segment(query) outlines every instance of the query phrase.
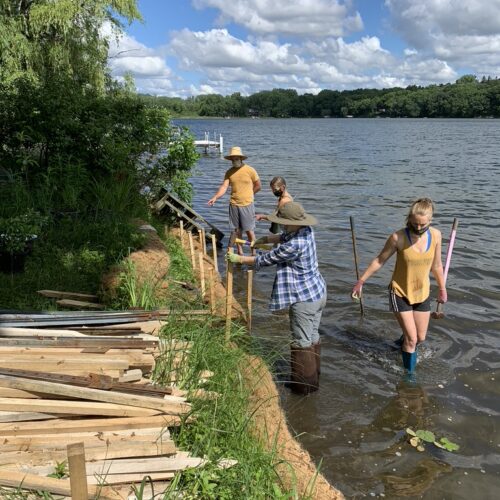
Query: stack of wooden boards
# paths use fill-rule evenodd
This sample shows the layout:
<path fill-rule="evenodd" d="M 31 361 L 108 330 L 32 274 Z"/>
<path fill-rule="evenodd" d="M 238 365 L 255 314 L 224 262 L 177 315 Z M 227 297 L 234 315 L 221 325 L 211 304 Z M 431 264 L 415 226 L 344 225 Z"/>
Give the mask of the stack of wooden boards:
<path fill-rule="evenodd" d="M 144 375 L 153 372 L 156 358 L 170 350 L 170 359 L 185 356 L 189 345 L 184 342 L 159 343 L 157 337 L 143 333 L 139 327 L 129 325 L 77 327 L 62 330 L 2 327 L 0 322 L 0 487 L 12 487 L 30 490 L 45 490 L 57 495 L 71 496 L 70 480 L 50 478 L 58 464 L 67 460 L 67 444 L 84 443 L 89 498 L 127 498 L 131 491 L 130 485 L 149 475 L 156 484 L 155 492 L 161 490 L 178 470 L 202 465 L 204 460 L 179 451 L 170 437 L 168 428 L 180 425 L 182 419 L 189 421 L 190 404 L 178 389 L 153 385 Z"/>

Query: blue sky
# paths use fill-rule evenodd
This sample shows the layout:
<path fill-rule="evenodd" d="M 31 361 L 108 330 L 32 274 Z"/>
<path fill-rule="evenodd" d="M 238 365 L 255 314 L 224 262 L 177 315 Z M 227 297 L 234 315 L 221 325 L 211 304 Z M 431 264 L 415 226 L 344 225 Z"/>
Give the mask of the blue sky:
<path fill-rule="evenodd" d="M 301 94 L 307 92 L 316 94 L 323 89 L 379 88 L 452 82 L 465 73 L 498 77 L 500 73 L 500 0 L 138 0 L 138 7 L 145 21 L 127 27 L 118 42 L 112 41 L 110 49 L 110 64 L 113 74 L 119 79 L 128 73 L 133 75 L 139 91 L 152 94 L 185 97 L 210 93 L 226 95 L 238 92 L 244 95 L 274 88 L 294 88 Z"/>

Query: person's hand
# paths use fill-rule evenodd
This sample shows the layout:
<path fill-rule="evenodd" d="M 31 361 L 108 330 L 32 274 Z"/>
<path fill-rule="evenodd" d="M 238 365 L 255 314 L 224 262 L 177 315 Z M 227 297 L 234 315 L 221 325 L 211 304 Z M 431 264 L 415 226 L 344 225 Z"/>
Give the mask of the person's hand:
<path fill-rule="evenodd" d="M 239 255 L 232 252 L 228 252 L 225 257 L 227 261 L 232 263 L 234 264 L 238 264 L 242 263 L 242 256 Z"/>
<path fill-rule="evenodd" d="M 258 245 L 266 244 L 268 243 L 268 239 L 267 236 L 264 236 L 252 241 L 250 246 L 253 248 Z"/>
<path fill-rule="evenodd" d="M 268 217 L 264 214 L 256 214 L 255 218 L 257 221 L 266 220 L 267 218 Z"/>
<path fill-rule="evenodd" d="M 207 203 L 209 206 L 213 206 L 215 203 L 217 199 L 215 196 L 210 199 L 209 199 Z"/>
<path fill-rule="evenodd" d="M 437 300 L 438 303 L 442 303 L 443 304 L 447 302 L 447 293 L 446 289 L 440 289 L 438 293 Z"/>
<path fill-rule="evenodd" d="M 364 281 L 360 279 L 355 284 L 352 290 L 351 297 L 355 300 L 360 300 L 362 294 L 362 290 L 364 283 Z"/>

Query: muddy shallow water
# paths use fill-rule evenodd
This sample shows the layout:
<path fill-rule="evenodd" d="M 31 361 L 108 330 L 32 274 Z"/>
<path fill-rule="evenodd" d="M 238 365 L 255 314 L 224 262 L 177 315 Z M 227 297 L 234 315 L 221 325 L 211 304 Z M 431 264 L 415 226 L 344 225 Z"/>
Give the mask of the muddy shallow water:
<path fill-rule="evenodd" d="M 282 400 L 291 426 L 328 479 L 349 498 L 370 497 L 401 498 L 494 499 L 500 489 L 500 280 L 500 122 L 496 120 L 418 120 L 404 119 L 232 120 L 181 120 L 177 123 L 190 126 L 196 138 L 203 138 L 204 132 L 222 134 L 227 148 L 239 144 L 263 180 L 263 189 L 256 199 L 257 212 L 270 212 L 276 201 L 267 184 L 274 175 L 284 175 L 293 196 L 322 221 L 316 232 L 320 269 L 328 284 L 328 301 L 321 327 L 323 341 L 321 391 L 306 398 L 292 396 L 283 387 Z M 361 321 L 358 306 L 350 301 L 349 293 L 355 278 L 349 218 L 355 218 L 359 257 L 363 269 L 381 248 L 389 234 L 402 226 L 410 199 L 428 195 L 436 201 L 435 225 L 443 232 L 443 260 L 454 216 L 460 220 L 448 281 L 448 297 L 444 320 L 431 322 L 427 341 L 420 350 L 416 384 L 404 383 L 399 352 L 391 344 L 400 332 L 388 307 L 386 290 L 394 264 L 393 259 L 364 286 L 366 317 Z M 227 234 L 227 195 L 211 209 L 205 203 L 215 192 L 229 163 L 215 154 L 201 157 L 192 180 L 195 190 L 193 206 Z M 285 358 L 288 338 L 287 315 L 269 315 L 266 305 L 275 273 L 271 270 L 257 273 L 254 284 L 254 334 L 266 346 L 281 346 Z M 416 452 L 406 441 L 404 428 L 428 429 L 461 445 L 459 451 L 450 453 L 428 445 L 423 453 Z M 236 288 L 244 289 L 244 272 L 235 272 Z M 266 234 L 268 223 L 258 223 L 257 235 Z"/>

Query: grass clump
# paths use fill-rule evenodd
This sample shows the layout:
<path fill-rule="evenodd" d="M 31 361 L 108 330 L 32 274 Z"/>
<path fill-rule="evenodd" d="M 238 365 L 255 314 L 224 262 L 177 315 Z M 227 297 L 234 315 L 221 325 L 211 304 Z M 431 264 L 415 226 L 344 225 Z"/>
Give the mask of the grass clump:
<path fill-rule="evenodd" d="M 246 351 L 237 344 L 249 347 L 248 338 L 242 329 L 233 329 L 231 343 L 225 344 L 224 327 L 214 319 L 201 321 L 180 318 L 169 321 L 168 327 L 162 333 L 162 337 L 167 344 L 178 338 L 190 342 L 189 354 L 183 356 L 181 368 L 177 373 L 177 384 L 195 394 L 202 388 L 207 392 L 204 397 L 194 397 L 192 411 L 194 422 L 177 428 L 172 434 L 177 446 L 197 456 L 207 458 L 207 466 L 184 471 L 173 480 L 165 498 L 175 498 L 180 491 L 183 499 L 225 499 L 244 498 L 248 499 L 295 498 L 294 492 L 286 491 L 275 468 L 281 462 L 274 450 L 268 452 L 252 433 L 252 412 L 250 404 L 251 389 L 246 385 L 242 369 L 249 366 Z M 157 361 L 154 377 L 160 383 L 172 382 L 175 364 L 171 350 Z M 219 465 L 222 459 L 232 459 L 237 461 L 236 465 L 226 469 Z M 214 373 L 204 381 L 207 371 Z"/>

